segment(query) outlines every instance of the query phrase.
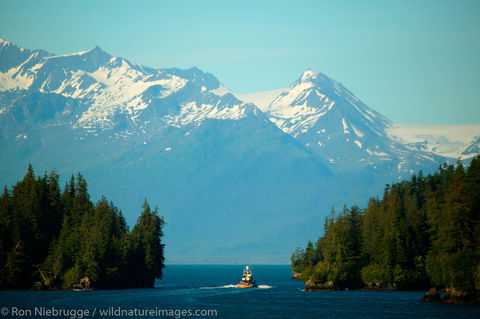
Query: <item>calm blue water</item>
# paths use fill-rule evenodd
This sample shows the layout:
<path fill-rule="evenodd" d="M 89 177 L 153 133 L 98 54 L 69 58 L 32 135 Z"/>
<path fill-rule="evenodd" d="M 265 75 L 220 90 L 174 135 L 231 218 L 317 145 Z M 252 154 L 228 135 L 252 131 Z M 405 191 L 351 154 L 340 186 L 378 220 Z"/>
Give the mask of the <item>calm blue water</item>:
<path fill-rule="evenodd" d="M 290 280 L 291 271 L 289 266 L 253 266 L 253 274 L 260 288 L 250 289 L 240 289 L 231 287 L 240 279 L 243 266 L 229 265 L 169 265 L 165 270 L 164 279 L 157 282 L 155 289 L 103 290 L 79 292 L 69 291 L 0 291 L 0 308 L 5 307 L 10 313 L 3 318 L 19 318 L 20 311 L 24 311 L 24 317 L 45 318 L 53 317 L 34 315 L 35 308 L 60 309 L 67 311 L 77 311 L 76 319 L 80 317 L 79 311 L 89 310 L 88 318 L 91 318 L 95 309 L 95 318 L 118 317 L 102 315 L 100 310 L 116 309 L 141 311 L 146 309 L 154 311 L 160 309 L 171 310 L 172 315 L 165 318 L 180 318 L 179 310 L 217 310 L 217 318 L 480 318 L 480 306 L 430 303 L 422 303 L 417 301 L 423 296 L 422 292 L 347 291 L 329 292 L 304 292 L 302 282 Z M 71 318 L 76 318 L 73 313 L 69 312 Z M 15 307 L 16 316 L 11 315 Z M 28 316 L 28 310 L 32 311 L 32 315 Z M 153 316 L 142 316 L 147 319 Z"/>

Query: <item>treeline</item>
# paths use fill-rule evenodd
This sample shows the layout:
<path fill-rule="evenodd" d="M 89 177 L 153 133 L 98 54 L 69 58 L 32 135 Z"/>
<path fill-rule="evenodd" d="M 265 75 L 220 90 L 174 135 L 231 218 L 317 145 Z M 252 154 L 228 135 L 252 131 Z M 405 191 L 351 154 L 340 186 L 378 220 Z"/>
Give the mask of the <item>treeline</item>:
<path fill-rule="evenodd" d="M 310 241 L 305 249 L 298 248 L 292 255 L 292 268 L 309 287 L 319 289 L 369 288 L 388 289 L 424 289 L 435 287 L 451 294 L 459 293 L 465 296 L 478 296 L 480 286 L 480 155 L 471 161 L 466 171 L 460 161 L 456 166 L 442 165 L 435 174 L 424 177 L 421 172 L 409 180 L 386 186 L 382 199 L 371 198 L 365 210 L 354 206 L 349 209 L 345 206 L 342 212 L 336 216 L 334 212 L 325 220 L 324 235 L 314 244 Z"/>
<path fill-rule="evenodd" d="M 120 210 L 104 197 L 93 205 L 87 190 L 87 183 L 81 174 L 71 178 L 62 191 L 59 185 L 59 176 L 53 171 L 36 178 L 31 164 L 24 178 L 9 190 L 6 186 L 0 198 L 0 289 L 26 289 L 34 287 L 39 289 L 106 288 L 152 287 L 155 278 L 161 278 L 164 265 L 164 246 L 161 242 L 164 219 L 158 216 L 157 209 L 151 210 L 146 200 L 141 214 L 132 230 L 130 231 Z"/>

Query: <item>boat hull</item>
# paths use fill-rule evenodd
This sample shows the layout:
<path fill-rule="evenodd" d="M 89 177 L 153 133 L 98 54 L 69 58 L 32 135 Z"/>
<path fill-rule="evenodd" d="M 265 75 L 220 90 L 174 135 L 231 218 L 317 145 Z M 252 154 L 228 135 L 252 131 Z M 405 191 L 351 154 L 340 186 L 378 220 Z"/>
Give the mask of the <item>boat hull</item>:
<path fill-rule="evenodd" d="M 256 283 L 254 279 L 253 278 L 251 269 L 249 269 L 249 265 L 248 267 L 247 265 L 243 271 L 243 273 L 242 277 L 237 286 L 239 288 L 251 288 L 256 287 Z"/>

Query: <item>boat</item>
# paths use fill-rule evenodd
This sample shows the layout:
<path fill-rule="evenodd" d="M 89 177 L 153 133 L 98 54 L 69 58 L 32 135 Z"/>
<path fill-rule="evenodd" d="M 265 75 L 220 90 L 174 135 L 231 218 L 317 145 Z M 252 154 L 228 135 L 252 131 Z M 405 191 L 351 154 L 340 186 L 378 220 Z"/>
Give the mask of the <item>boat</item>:
<path fill-rule="evenodd" d="M 252 272 L 248 265 L 247 265 L 243 271 L 243 275 L 241 281 L 237 284 L 238 288 L 252 288 L 257 286 L 254 279 L 252 275 Z"/>

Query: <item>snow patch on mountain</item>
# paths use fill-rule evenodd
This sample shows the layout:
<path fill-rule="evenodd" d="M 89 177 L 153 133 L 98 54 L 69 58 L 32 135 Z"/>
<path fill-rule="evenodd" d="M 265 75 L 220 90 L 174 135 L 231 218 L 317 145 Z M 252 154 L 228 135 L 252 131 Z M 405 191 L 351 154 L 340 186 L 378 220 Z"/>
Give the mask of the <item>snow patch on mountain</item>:
<path fill-rule="evenodd" d="M 14 89 L 26 89 L 31 86 L 34 80 L 34 76 L 28 72 L 21 72 L 24 66 L 37 55 L 34 52 L 28 59 L 18 66 L 10 69 L 6 72 L 0 72 L 0 91 L 4 91 Z"/>
<path fill-rule="evenodd" d="M 353 124 L 350 124 L 351 127 L 355 134 L 356 135 L 360 138 L 362 138 L 364 135 L 361 131 L 356 128 Z"/>
<path fill-rule="evenodd" d="M 198 125 L 206 119 L 237 120 L 247 117 L 247 106 L 243 103 L 234 105 L 227 107 L 223 107 L 220 102 L 215 105 L 209 104 L 198 104 L 194 101 L 188 103 L 182 104 L 180 114 L 176 116 L 167 116 L 166 118 L 168 126 L 181 127 L 193 123 Z"/>
<path fill-rule="evenodd" d="M 281 109 L 285 110 L 285 106 L 290 105 L 298 105 L 306 96 L 307 92 L 304 91 L 314 87 L 314 84 L 310 82 L 301 82 L 291 87 L 288 89 L 283 91 L 269 106 L 266 110 L 267 112 L 269 111 L 277 115 L 281 115 Z"/>
<path fill-rule="evenodd" d="M 343 130 L 345 135 L 348 134 L 350 134 L 350 131 L 348 129 L 348 125 L 345 120 L 345 118 L 342 118 L 342 122 Z"/>
<path fill-rule="evenodd" d="M 98 49 L 98 47 L 95 47 L 88 50 L 72 53 L 60 55 L 53 55 L 45 58 L 45 59 L 60 58 L 76 56 L 80 56 L 91 52 L 96 49 Z"/>
<path fill-rule="evenodd" d="M 366 151 L 368 154 L 376 156 L 384 157 L 388 157 L 390 155 L 384 152 L 371 151 L 371 150 L 367 148 Z"/>
<path fill-rule="evenodd" d="M 208 91 L 220 97 L 230 93 L 231 95 L 232 93 L 232 91 L 223 85 L 221 84 L 218 88 Z"/>

